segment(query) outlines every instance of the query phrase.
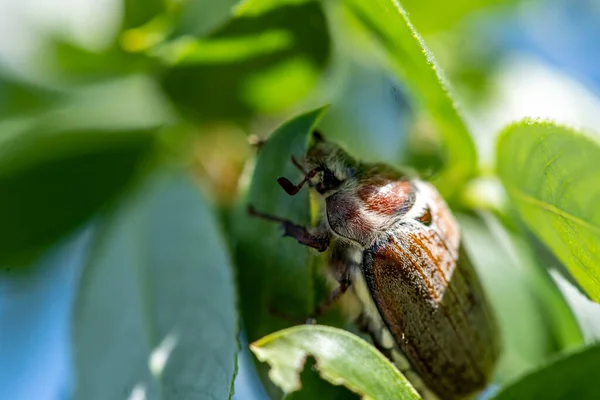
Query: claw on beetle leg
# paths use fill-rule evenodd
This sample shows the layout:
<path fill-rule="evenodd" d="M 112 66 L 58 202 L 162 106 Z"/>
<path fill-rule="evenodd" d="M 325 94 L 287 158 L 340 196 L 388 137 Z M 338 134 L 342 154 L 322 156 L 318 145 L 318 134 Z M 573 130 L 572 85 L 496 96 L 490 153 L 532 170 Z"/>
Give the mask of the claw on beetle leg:
<path fill-rule="evenodd" d="M 255 216 L 271 221 L 281 223 L 284 229 L 284 236 L 294 237 L 299 243 L 315 249 L 321 252 L 325 251 L 329 247 L 330 241 L 330 236 L 320 236 L 311 234 L 307 229 L 288 220 L 275 216 L 257 211 L 251 204 L 248 208 L 249 214 Z"/>

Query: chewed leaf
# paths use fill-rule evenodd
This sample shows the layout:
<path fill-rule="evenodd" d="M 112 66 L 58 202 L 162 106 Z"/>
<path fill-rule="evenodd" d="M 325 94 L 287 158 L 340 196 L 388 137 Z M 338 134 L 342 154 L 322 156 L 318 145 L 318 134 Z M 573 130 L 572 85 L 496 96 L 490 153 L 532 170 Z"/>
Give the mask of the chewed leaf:
<path fill-rule="evenodd" d="M 322 378 L 336 385 L 342 385 L 366 398 L 381 399 L 419 399 L 418 394 L 402 374 L 379 352 L 371 345 L 357 336 L 341 329 L 317 325 L 302 325 L 280 331 L 267 336 L 249 346 L 259 360 L 270 363 L 271 368 L 269 376 L 285 393 L 290 393 L 301 388 L 300 376 L 306 359 L 310 356 L 315 357 L 317 368 Z"/>

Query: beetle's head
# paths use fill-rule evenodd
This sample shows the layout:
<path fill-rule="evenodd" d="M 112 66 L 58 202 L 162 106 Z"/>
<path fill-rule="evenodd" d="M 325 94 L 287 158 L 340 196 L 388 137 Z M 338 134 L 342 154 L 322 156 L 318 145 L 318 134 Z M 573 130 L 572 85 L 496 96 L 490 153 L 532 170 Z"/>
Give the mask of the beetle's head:
<path fill-rule="evenodd" d="M 306 182 L 310 182 L 311 186 L 320 194 L 327 197 L 336 192 L 348 178 L 354 176 L 358 164 L 343 150 L 335 144 L 324 140 L 320 133 L 314 131 L 312 137 L 312 143 L 308 151 L 305 159 L 302 165 L 296 164 L 302 169 L 306 175 L 304 180 L 297 185 L 293 185 L 290 181 L 285 178 L 279 178 L 278 180 L 281 186 L 290 194 L 295 194 Z"/>
<path fill-rule="evenodd" d="M 318 173 L 311 181 L 316 191 L 324 196 L 328 196 L 336 192 L 343 183 L 349 178 L 353 177 L 356 171 L 357 164 L 353 158 L 337 145 L 331 142 L 326 141 L 316 130 L 313 134 L 313 141 L 307 153 L 306 160 L 307 166 L 312 169 L 317 169 Z"/>

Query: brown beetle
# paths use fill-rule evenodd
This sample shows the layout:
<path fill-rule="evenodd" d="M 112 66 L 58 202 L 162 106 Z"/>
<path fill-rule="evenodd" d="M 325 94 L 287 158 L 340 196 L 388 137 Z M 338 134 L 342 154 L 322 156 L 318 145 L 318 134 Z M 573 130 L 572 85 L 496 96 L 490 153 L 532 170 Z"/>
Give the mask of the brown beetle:
<path fill-rule="evenodd" d="M 494 319 L 475 272 L 461 244 L 459 227 L 447 205 L 432 185 L 417 179 L 411 179 L 386 165 L 363 163 L 354 160 L 340 148 L 314 133 L 314 141 L 307 154 L 304 166 L 294 161 L 299 168 L 308 170 L 304 179 L 296 186 L 284 177 L 277 180 L 290 196 L 296 193 L 308 182 L 324 199 L 323 215 L 317 228 L 309 230 L 282 219 L 250 210 L 253 214 L 282 223 L 286 236 L 294 237 L 300 243 L 322 251 L 329 249 L 329 270 L 339 284 L 317 314 L 343 294 L 354 297 L 360 308 L 358 321 L 371 335 L 376 346 L 391 359 L 426 399 L 466 399 L 485 387 L 491 376 L 499 351 L 499 337 Z"/>

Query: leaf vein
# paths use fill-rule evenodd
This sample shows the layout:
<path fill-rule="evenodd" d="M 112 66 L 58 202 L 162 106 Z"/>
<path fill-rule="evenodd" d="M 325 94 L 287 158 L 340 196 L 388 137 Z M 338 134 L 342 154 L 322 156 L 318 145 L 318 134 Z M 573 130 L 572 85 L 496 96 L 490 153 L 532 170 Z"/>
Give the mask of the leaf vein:
<path fill-rule="evenodd" d="M 593 224 L 562 209 L 556 206 L 534 197 L 526 193 L 517 187 L 510 185 L 508 188 L 510 193 L 514 196 L 525 202 L 562 217 L 594 232 L 600 235 L 600 226 Z"/>

